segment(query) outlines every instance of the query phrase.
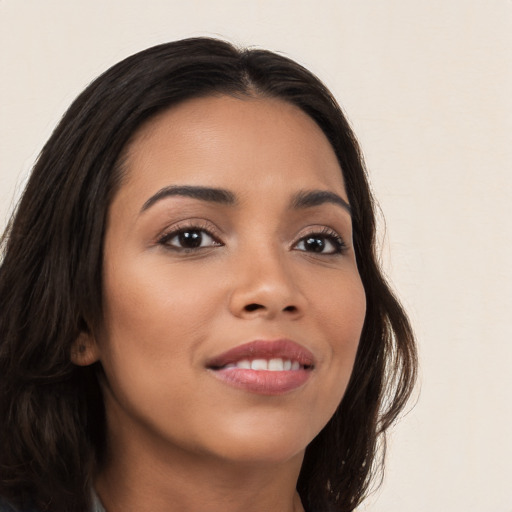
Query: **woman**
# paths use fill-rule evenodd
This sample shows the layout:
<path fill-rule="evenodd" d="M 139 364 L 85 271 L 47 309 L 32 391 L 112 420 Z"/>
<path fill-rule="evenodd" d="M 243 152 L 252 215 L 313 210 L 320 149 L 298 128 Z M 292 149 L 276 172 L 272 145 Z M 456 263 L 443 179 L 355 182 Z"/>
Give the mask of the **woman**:
<path fill-rule="evenodd" d="M 415 376 L 416 354 L 409 322 L 376 265 L 374 209 L 357 143 L 335 100 L 315 76 L 294 62 L 264 50 L 239 50 L 224 41 L 197 38 L 156 46 L 124 60 L 99 77 L 73 103 L 44 148 L 2 242 L 4 254 L 0 275 L 0 493 L 6 506 L 40 511 L 135 510 L 352 511 L 362 501 L 379 469 L 385 431 L 396 418 L 410 394 Z"/>

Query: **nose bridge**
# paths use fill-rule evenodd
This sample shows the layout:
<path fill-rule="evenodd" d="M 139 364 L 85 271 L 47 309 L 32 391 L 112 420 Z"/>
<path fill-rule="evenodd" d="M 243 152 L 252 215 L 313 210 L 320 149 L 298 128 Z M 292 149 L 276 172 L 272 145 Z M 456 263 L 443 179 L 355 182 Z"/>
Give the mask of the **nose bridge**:
<path fill-rule="evenodd" d="M 232 311 L 237 315 L 259 315 L 274 316 L 283 312 L 297 316 L 304 310 L 304 298 L 294 277 L 291 263 L 287 257 L 286 249 L 273 242 L 269 241 L 257 247 L 253 245 L 247 246 L 238 256 L 234 271 L 234 280 L 231 301 Z"/>

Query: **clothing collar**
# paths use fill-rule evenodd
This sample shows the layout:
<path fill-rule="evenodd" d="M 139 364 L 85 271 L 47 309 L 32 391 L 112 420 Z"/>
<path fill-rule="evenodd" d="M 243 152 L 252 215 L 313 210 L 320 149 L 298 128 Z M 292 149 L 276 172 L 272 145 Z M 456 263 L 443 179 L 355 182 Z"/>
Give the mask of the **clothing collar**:
<path fill-rule="evenodd" d="M 92 503 L 91 512 L 106 512 L 97 494 L 93 488 L 91 491 Z"/>

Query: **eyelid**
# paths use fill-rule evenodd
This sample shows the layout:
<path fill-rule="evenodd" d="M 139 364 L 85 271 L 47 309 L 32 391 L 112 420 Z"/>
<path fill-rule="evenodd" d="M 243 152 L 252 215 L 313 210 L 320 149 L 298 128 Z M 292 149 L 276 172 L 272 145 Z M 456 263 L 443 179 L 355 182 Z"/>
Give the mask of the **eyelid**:
<path fill-rule="evenodd" d="M 337 247 L 338 251 L 327 253 L 317 253 L 318 255 L 329 256 L 344 254 L 348 248 L 348 244 L 345 242 L 345 238 L 336 230 L 327 226 L 309 226 L 306 230 L 302 230 L 297 237 L 296 241 L 292 244 L 292 248 L 295 248 L 299 243 L 309 236 L 314 235 L 333 239 L 335 240 L 330 242 Z M 302 251 L 306 253 L 310 251 Z"/>
<path fill-rule="evenodd" d="M 177 222 L 166 228 L 162 233 L 158 235 L 155 241 L 155 245 L 166 245 L 166 243 L 181 232 L 188 230 L 204 231 L 209 236 L 220 245 L 225 245 L 221 240 L 221 237 L 218 229 L 209 222 L 204 219 L 188 219 L 186 220 Z"/>

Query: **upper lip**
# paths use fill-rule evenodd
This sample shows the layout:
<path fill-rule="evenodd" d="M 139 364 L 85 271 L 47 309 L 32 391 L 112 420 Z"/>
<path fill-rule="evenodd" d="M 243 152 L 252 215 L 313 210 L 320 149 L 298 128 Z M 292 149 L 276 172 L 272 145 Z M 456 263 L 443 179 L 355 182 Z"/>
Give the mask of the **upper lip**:
<path fill-rule="evenodd" d="M 285 360 L 296 361 L 303 366 L 312 367 L 315 361 L 313 354 L 307 349 L 298 343 L 288 339 L 279 339 L 277 340 L 256 340 L 237 346 L 222 353 L 208 360 L 206 366 L 210 368 L 218 368 L 244 360 L 281 358 Z"/>

